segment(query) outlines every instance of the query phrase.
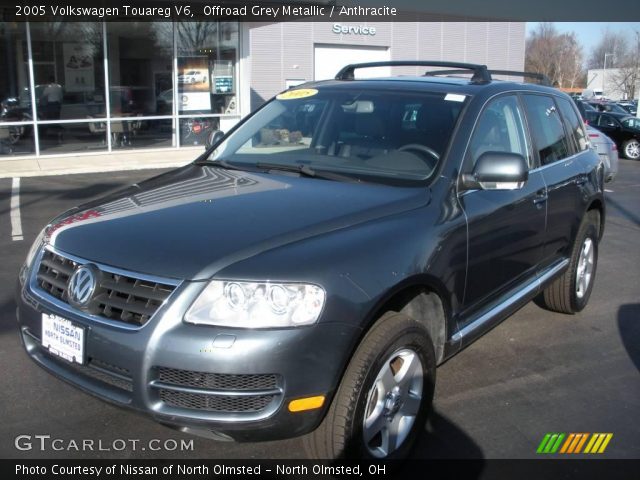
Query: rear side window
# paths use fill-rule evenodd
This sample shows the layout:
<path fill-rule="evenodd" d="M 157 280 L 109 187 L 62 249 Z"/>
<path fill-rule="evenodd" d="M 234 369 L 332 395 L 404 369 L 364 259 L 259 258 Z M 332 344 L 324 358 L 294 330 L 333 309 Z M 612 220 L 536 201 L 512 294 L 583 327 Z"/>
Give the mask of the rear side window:
<path fill-rule="evenodd" d="M 557 102 L 562 116 L 565 122 L 566 128 L 572 143 L 577 152 L 583 151 L 588 148 L 588 144 L 582 122 L 576 113 L 570 101 L 563 98 L 557 98 Z"/>
<path fill-rule="evenodd" d="M 565 132 L 562 121 L 554 102 L 552 98 L 542 95 L 523 95 L 523 98 L 534 144 L 534 148 L 538 151 L 541 165 L 546 165 L 567 158 L 570 154 L 569 144 Z"/>

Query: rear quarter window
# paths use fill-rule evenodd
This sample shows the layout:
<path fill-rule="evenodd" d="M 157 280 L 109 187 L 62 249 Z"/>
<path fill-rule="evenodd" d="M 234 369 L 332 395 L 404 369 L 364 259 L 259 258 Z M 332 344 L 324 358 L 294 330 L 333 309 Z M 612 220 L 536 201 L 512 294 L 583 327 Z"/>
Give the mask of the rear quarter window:
<path fill-rule="evenodd" d="M 569 139 L 573 145 L 574 149 L 578 152 L 586 150 L 588 147 L 587 137 L 581 120 L 578 116 L 569 100 L 562 98 L 557 98 L 556 100 L 560 110 L 560 112 L 565 123 L 566 129 L 569 134 Z"/>

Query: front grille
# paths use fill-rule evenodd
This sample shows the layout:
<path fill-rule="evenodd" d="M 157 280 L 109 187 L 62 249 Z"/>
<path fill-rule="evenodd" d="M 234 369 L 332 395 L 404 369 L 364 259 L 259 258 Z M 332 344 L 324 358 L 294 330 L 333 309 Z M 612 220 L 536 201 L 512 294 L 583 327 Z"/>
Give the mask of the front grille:
<path fill-rule="evenodd" d="M 66 302 L 67 300 L 67 287 L 70 277 L 78 264 L 68 259 L 45 250 L 39 266 L 37 277 L 39 286 L 48 293 L 53 296 Z"/>
<path fill-rule="evenodd" d="M 144 280 L 131 276 L 101 270 L 97 287 L 87 307 L 88 313 L 108 319 L 138 326 L 145 324 L 175 289 L 174 285 Z M 47 293 L 68 304 L 67 287 L 70 278 L 78 263 L 53 252 L 45 250 L 38 269 L 37 278 L 38 286 Z"/>
<path fill-rule="evenodd" d="M 275 395 L 238 396 L 222 396 L 183 392 L 164 389 L 160 389 L 160 397 L 162 401 L 171 406 L 183 408 L 226 413 L 241 413 L 258 412 L 266 408 L 273 400 Z"/>
<path fill-rule="evenodd" d="M 157 376 L 158 380 L 164 383 L 188 387 L 200 388 L 218 390 L 233 390 L 240 391 L 263 390 L 269 390 L 277 388 L 277 375 L 271 374 L 229 374 L 207 373 L 161 367 L 157 369 Z"/>

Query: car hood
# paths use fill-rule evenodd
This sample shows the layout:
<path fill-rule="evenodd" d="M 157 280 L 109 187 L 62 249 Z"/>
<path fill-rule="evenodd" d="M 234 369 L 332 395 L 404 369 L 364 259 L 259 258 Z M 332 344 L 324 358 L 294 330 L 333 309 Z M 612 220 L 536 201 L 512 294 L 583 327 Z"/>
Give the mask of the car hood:
<path fill-rule="evenodd" d="M 425 188 L 402 188 L 375 184 L 338 182 L 280 174 L 256 173 L 226 170 L 208 166 L 189 165 L 133 186 L 110 196 L 76 208 L 57 218 L 47 229 L 47 237 L 51 245 L 58 250 L 95 262 L 141 273 L 183 279 L 206 279 L 228 265 L 251 257 L 264 251 L 332 231 L 423 206 L 429 202 L 429 190 Z"/>

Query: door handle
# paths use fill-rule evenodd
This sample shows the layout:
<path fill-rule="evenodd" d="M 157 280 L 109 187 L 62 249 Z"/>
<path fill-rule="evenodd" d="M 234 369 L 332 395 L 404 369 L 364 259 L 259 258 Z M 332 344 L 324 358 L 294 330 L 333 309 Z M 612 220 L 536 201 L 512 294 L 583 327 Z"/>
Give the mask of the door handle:
<path fill-rule="evenodd" d="M 546 190 L 542 191 L 539 191 L 534 198 L 533 201 L 534 204 L 539 207 L 543 204 L 548 200 L 548 195 L 546 191 Z"/>
<path fill-rule="evenodd" d="M 586 184 L 587 182 L 587 178 L 585 175 L 581 175 L 577 177 L 576 176 L 575 183 L 578 186 L 582 186 Z"/>

